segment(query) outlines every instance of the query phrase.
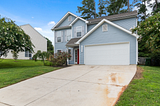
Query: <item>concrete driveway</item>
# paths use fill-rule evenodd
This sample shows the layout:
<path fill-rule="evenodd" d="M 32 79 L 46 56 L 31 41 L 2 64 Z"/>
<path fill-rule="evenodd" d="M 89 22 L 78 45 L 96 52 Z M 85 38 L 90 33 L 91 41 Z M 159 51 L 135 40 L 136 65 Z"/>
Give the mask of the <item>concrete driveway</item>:
<path fill-rule="evenodd" d="M 75 65 L 70 67 L 51 72 L 37 77 L 32 78 L 10 86 L 0 89 L 0 106 L 110 106 L 114 105 L 120 95 L 124 90 L 131 80 L 135 74 L 136 70 L 136 65 L 122 66 L 93 66 L 79 65 Z"/>

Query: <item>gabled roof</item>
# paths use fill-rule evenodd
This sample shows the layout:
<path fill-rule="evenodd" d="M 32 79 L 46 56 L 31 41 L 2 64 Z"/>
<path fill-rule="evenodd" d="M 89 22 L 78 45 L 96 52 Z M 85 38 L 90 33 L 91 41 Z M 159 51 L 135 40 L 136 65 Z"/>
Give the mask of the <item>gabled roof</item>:
<path fill-rule="evenodd" d="M 51 30 L 53 30 L 59 25 L 66 19 L 68 15 L 72 15 L 76 17 L 76 19 L 74 21 L 78 18 L 79 19 L 80 19 L 85 22 L 88 23 L 88 21 L 80 17 L 79 17 L 76 15 L 70 12 L 67 12 L 63 17 Z M 69 26 L 70 26 L 70 25 L 69 24 Z"/>
<path fill-rule="evenodd" d="M 138 14 L 137 11 L 131 11 L 133 12 L 129 12 L 118 14 L 108 16 L 98 17 L 100 18 L 91 19 L 87 20 L 90 22 L 87 24 L 95 24 L 100 22 L 101 20 L 106 19 L 110 21 L 112 21 L 124 19 L 135 17 L 137 17 Z"/>
<path fill-rule="evenodd" d="M 78 44 L 91 34 L 91 33 L 101 26 L 102 24 L 106 22 L 107 23 L 125 32 L 137 38 L 140 37 L 136 34 L 132 34 L 132 32 L 116 24 L 115 24 L 112 22 L 106 19 L 104 19 L 100 22 L 87 33 L 80 39 L 74 44 Z"/>
<path fill-rule="evenodd" d="M 24 26 L 29 26 L 42 37 L 47 41 L 47 39 L 35 29 L 29 24 L 24 24 L 26 25 L 20 25 L 19 27 L 23 29 L 24 30 L 25 29 Z"/>

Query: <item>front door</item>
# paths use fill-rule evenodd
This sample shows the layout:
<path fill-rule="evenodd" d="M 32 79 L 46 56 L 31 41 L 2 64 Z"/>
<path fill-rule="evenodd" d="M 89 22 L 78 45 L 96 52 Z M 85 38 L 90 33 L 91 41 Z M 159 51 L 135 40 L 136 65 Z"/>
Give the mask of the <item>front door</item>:
<path fill-rule="evenodd" d="M 75 64 L 79 64 L 79 49 L 75 49 Z"/>

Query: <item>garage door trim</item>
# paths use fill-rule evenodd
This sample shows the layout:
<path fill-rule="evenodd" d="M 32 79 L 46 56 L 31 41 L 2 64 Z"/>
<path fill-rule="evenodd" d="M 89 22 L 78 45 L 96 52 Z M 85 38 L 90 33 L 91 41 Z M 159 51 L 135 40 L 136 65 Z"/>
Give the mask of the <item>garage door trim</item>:
<path fill-rule="evenodd" d="M 84 64 L 86 64 L 86 47 L 93 46 L 99 46 L 104 45 L 108 45 L 121 44 L 128 44 L 129 48 L 129 52 L 128 50 L 129 54 L 129 65 L 130 63 L 130 42 L 114 42 L 116 43 L 112 43 L 98 44 L 94 44 L 88 45 L 84 45 Z"/>

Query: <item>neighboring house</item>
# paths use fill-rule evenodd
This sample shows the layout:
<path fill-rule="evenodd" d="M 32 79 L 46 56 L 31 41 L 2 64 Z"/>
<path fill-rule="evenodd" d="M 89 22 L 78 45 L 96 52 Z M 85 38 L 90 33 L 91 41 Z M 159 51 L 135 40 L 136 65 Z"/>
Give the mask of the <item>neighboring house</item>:
<path fill-rule="evenodd" d="M 130 29 L 136 26 L 137 26 L 137 11 L 132 11 L 134 12 L 130 12 L 119 14 L 108 16 L 101 17 L 99 18 L 86 20 L 73 14 L 74 13 L 68 12 L 52 29 L 53 32 L 54 30 L 54 37 L 55 41 L 54 48 L 55 53 L 64 51 L 70 53 L 72 57 L 69 61 L 69 64 L 76 64 L 97 65 L 122 65 L 137 64 L 138 58 L 138 43 L 137 39 L 139 36 L 131 33 Z"/>
<path fill-rule="evenodd" d="M 47 40 L 37 31 L 31 26 L 31 25 L 28 24 L 20 26 L 26 34 L 30 36 L 32 42 L 35 47 L 33 47 L 34 53 L 30 53 L 27 51 L 23 52 L 19 52 L 18 54 L 18 56 L 19 54 L 18 59 L 31 59 L 33 56 L 38 50 L 43 51 L 47 51 Z M 8 53 L 6 58 L 9 59 L 13 59 L 13 56 L 10 50 L 9 53 Z"/>

